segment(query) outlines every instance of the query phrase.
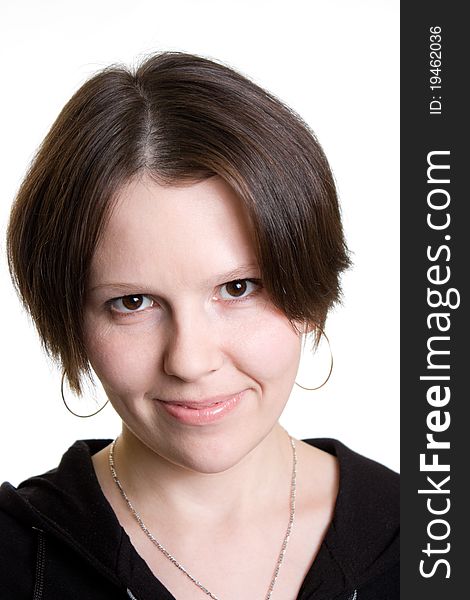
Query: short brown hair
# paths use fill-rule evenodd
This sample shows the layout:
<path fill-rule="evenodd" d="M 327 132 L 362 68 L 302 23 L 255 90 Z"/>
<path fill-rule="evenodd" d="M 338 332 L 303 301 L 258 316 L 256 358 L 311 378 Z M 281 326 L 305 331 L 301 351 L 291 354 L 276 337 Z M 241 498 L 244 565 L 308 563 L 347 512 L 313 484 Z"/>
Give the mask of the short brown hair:
<path fill-rule="evenodd" d="M 332 173 L 318 141 L 300 117 L 273 96 L 227 66 L 199 56 L 176 52 L 165 52 L 150 57 L 135 70 L 113 65 L 90 78 L 66 104 L 43 142 L 19 190 L 10 218 L 7 245 L 9 267 L 18 293 L 33 318 L 47 353 L 60 361 L 72 388 L 79 393 L 81 375 L 90 372 L 83 335 L 83 305 L 91 259 L 118 190 L 139 172 L 146 171 L 165 184 L 202 179 L 218 174 L 239 195 L 254 225 L 256 250 L 264 286 L 274 303 L 290 320 L 323 327 L 330 306 L 340 299 L 339 273 L 350 265 Z"/>

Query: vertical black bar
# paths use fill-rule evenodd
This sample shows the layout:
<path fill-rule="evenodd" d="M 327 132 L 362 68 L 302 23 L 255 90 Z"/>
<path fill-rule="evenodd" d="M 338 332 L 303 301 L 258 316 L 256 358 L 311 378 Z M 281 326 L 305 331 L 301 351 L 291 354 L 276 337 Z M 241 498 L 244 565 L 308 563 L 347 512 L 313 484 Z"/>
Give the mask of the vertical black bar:
<path fill-rule="evenodd" d="M 470 27 L 463 13 L 466 3 L 430 1 L 424 2 L 401 2 L 401 9 L 401 274 L 401 320 L 402 482 L 402 598 L 413 600 L 455 599 L 470 598 L 470 570 L 468 564 L 470 553 L 470 495 L 468 490 L 470 481 L 470 395 L 466 378 L 470 379 L 469 316 L 468 306 L 470 269 L 470 198 L 465 179 L 470 170 L 470 153 L 466 146 L 469 133 L 467 89 Z"/>

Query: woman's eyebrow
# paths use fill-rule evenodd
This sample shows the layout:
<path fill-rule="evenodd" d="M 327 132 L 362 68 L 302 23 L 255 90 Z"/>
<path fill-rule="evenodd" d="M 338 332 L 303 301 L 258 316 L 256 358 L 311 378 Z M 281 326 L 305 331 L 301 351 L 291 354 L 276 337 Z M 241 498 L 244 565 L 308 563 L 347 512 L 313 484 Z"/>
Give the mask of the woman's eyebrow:
<path fill-rule="evenodd" d="M 138 283 L 111 282 L 105 282 L 93 286 L 89 288 L 89 293 L 100 289 L 109 288 L 118 290 L 122 290 L 131 292 L 135 292 L 143 287 L 146 287 Z"/>
<path fill-rule="evenodd" d="M 215 281 L 222 282 L 228 282 L 242 278 L 246 277 L 249 272 L 255 270 L 259 273 L 259 266 L 255 263 L 250 263 L 248 264 L 239 266 L 236 268 L 227 272 L 223 272 L 216 275 L 204 281 L 204 284 L 209 285 Z"/>
<path fill-rule="evenodd" d="M 203 281 L 201 285 L 211 285 L 215 282 L 228 282 L 246 277 L 249 272 L 255 270 L 259 273 L 259 266 L 255 263 L 244 264 L 229 271 L 219 273 Z M 148 284 L 123 282 L 103 282 L 105 283 L 100 283 L 90 288 L 89 292 L 105 288 L 110 288 L 118 290 L 123 290 L 132 292 L 143 291 L 148 287 Z"/>

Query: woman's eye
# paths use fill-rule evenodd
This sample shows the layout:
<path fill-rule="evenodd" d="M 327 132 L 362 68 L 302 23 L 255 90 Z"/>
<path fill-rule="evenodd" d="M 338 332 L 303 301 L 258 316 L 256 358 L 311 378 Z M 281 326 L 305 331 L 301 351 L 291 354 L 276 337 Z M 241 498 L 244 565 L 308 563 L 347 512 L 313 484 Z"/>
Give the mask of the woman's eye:
<path fill-rule="evenodd" d="M 247 279 L 242 279 L 229 282 L 221 286 L 220 290 L 220 294 L 223 300 L 232 300 L 246 297 L 250 295 L 259 289 L 260 285 L 257 280 Z"/>
<path fill-rule="evenodd" d="M 114 299 L 110 303 L 112 310 L 121 313 L 126 313 L 139 312 L 154 305 L 154 301 L 147 296 L 138 294 L 136 295 L 129 295 Z"/>

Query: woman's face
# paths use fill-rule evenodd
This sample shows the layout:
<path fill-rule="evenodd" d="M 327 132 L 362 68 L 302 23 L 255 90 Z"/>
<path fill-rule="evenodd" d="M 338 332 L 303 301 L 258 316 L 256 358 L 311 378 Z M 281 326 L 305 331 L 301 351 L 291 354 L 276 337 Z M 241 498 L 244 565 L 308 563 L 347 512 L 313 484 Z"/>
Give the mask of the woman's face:
<path fill-rule="evenodd" d="M 127 430 L 155 452 L 174 463 L 199 472 L 220 472 L 236 464 L 273 430 L 290 394 L 300 358 L 301 340 L 283 313 L 274 307 L 263 288 L 253 246 L 251 226 L 238 198 L 228 185 L 218 177 L 180 186 L 162 186 L 145 177 L 133 181 L 123 189 L 93 258 L 85 309 L 86 344 L 90 361 Z"/>

